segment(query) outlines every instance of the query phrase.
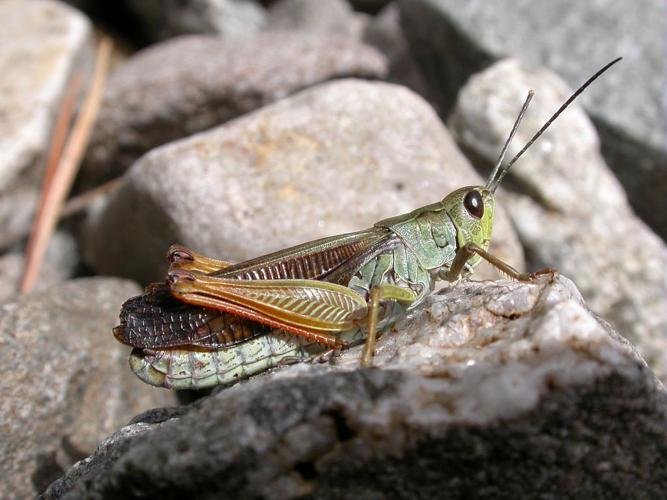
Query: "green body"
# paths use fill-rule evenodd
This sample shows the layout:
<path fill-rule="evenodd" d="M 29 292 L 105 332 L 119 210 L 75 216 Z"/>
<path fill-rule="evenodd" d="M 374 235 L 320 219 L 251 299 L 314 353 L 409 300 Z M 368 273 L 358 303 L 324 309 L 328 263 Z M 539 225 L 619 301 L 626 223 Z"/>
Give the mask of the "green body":
<path fill-rule="evenodd" d="M 349 287 L 367 300 L 371 289 L 383 285 L 393 285 L 412 290 L 417 298 L 407 307 L 392 301 L 379 324 L 379 330 L 386 329 L 409 310 L 420 305 L 432 290 L 437 279 L 447 279 L 446 275 L 459 249 L 468 242 L 473 242 L 487 250 L 490 241 L 493 217 L 493 195 L 482 187 L 465 187 L 452 193 L 440 202 L 423 207 L 410 213 L 380 221 L 371 229 L 316 241 L 298 246 L 244 263 L 229 271 L 222 270 L 228 274 L 235 272 L 238 279 L 250 279 L 261 274 L 258 270 L 305 253 L 311 255 L 329 248 L 339 242 L 371 241 L 358 255 L 346 259 L 345 263 L 322 279 Z M 277 331 L 232 346 L 210 350 L 184 348 L 143 350 L 135 349 L 130 358 L 131 369 L 144 381 L 152 385 L 178 389 L 199 388 L 228 384 L 274 367 L 285 359 L 304 360 L 323 349 L 296 336 Z M 478 190 L 484 201 L 484 215 L 480 218 L 471 217 L 463 206 L 463 198 L 472 189 Z M 347 343 L 364 339 L 364 328 L 360 326 L 336 335 Z M 480 259 L 476 255 L 465 264 L 465 273 L 469 274 Z"/>
<path fill-rule="evenodd" d="M 178 349 L 160 350 L 150 354 L 140 349 L 134 349 L 129 360 L 131 369 L 143 381 L 151 385 L 173 389 L 201 389 L 218 385 L 227 385 L 277 366 L 284 360 L 305 360 L 322 349 L 319 345 L 308 343 L 303 339 L 280 331 L 276 331 L 227 348 L 207 351 L 201 350 Z"/>
<path fill-rule="evenodd" d="M 279 330 L 275 330 L 269 334 L 263 335 L 224 349 L 209 350 L 176 349 L 160 350 L 150 353 L 140 349 L 134 349 L 129 358 L 129 363 L 132 370 L 141 380 L 151 385 L 171 389 L 203 389 L 220 385 L 229 385 L 285 363 L 289 364 L 307 360 L 313 356 L 324 352 L 325 348 L 320 345 Z M 356 343 L 364 338 L 360 329 L 342 333 L 341 338 L 348 343 Z"/>

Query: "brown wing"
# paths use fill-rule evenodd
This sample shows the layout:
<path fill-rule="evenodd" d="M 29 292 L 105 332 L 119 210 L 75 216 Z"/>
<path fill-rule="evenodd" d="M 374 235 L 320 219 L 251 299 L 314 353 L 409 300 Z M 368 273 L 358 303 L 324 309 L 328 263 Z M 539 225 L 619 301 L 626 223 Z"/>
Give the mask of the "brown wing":
<path fill-rule="evenodd" d="M 217 277 L 231 279 L 262 280 L 289 279 L 326 280 L 326 276 L 332 273 L 353 258 L 366 252 L 391 236 L 391 232 L 385 228 L 374 228 L 368 230 L 345 234 L 317 240 L 299 245 L 224 268 L 211 274 Z"/>
<path fill-rule="evenodd" d="M 119 341 L 134 347 L 156 349 L 189 345 L 211 348 L 224 348 L 270 332 L 272 328 L 236 314 L 225 312 L 212 308 L 188 304 L 173 297 L 165 285 L 156 285 L 149 288 L 144 295 L 132 298 L 123 305 L 120 316 L 121 322 L 113 331 Z M 372 228 L 368 230 L 326 238 L 303 244 L 237 264 L 227 266 L 209 274 L 218 278 L 249 280 L 302 279 L 327 281 L 327 276 L 348 267 L 349 262 L 367 254 L 391 237 L 391 232 L 385 228 Z M 202 259 L 200 255 L 188 253 L 188 258 Z M 174 267 L 183 267 L 181 263 Z"/>
<path fill-rule="evenodd" d="M 215 349 L 228 347 L 270 332 L 271 328 L 235 315 L 213 309 L 186 304 L 173 297 L 166 286 L 152 286 L 147 293 L 130 299 L 123 304 L 120 316 L 120 325 L 113 329 L 114 336 L 122 343 L 135 347 L 157 349 L 189 345 Z"/>

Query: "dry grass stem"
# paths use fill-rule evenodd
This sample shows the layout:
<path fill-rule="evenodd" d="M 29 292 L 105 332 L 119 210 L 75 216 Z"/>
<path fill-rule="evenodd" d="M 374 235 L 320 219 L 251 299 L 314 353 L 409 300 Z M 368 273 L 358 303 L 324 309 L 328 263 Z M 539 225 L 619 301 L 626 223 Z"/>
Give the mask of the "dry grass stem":
<path fill-rule="evenodd" d="M 20 288 L 21 293 L 26 293 L 33 289 L 47 249 L 49 240 L 56 226 L 60 214 L 61 208 L 75 178 L 80 164 L 87 147 L 91 132 L 95 122 L 101 101 L 108 70 L 112 44 L 109 39 L 105 38 L 100 41 L 96 54 L 95 67 L 88 91 L 76 120 L 62 150 L 62 154 L 56 164 L 55 158 L 59 148 L 56 143 L 55 135 L 49 158 L 52 163 L 47 168 L 41 202 L 32 228 L 27 247 L 25 269 Z M 56 135 L 61 133 L 60 122 L 67 118 L 60 117 L 56 129 Z"/>

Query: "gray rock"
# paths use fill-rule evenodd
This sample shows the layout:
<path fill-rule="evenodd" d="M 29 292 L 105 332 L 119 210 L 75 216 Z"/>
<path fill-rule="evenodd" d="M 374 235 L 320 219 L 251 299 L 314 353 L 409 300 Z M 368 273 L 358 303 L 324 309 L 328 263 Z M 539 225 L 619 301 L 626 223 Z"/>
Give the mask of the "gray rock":
<path fill-rule="evenodd" d="M 110 462 L 117 460 L 128 449 L 133 437 L 140 435 L 156 427 L 156 425 L 143 423 L 133 423 L 122 428 L 101 442 L 97 448 L 94 455 L 86 458 L 78 462 L 70 469 L 64 477 L 51 484 L 45 492 L 37 498 L 43 499 L 50 498 L 61 498 L 69 492 L 85 474 L 104 473 Z"/>
<path fill-rule="evenodd" d="M 44 290 L 73 277 L 79 262 L 76 242 L 70 234 L 63 231 L 56 231 L 51 238 L 44 261 L 41 267 L 39 277 L 35 286 L 35 290 Z M 20 284 L 24 271 L 24 258 L 23 253 L 11 252 L 0 256 L 0 304 L 17 299 Z"/>
<path fill-rule="evenodd" d="M 100 273 L 132 277 L 142 283 L 162 279 L 167 266 L 163 257 L 169 245 L 178 242 L 204 254 L 232 261 L 240 261 L 321 237 L 363 229 L 388 216 L 404 213 L 438 200 L 458 187 L 483 183 L 452 142 L 445 128 L 427 103 L 407 89 L 389 84 L 346 79 L 310 89 L 218 128 L 153 150 L 133 166 L 107 204 L 92 215 L 83 243 L 84 258 Z M 522 268 L 522 254 L 505 214 L 498 210 L 494 251 L 502 258 Z"/>
<path fill-rule="evenodd" d="M 400 13 L 397 4 L 390 4 L 377 15 L 368 23 L 363 35 L 363 40 L 370 45 L 375 47 L 384 54 L 389 62 L 389 69 L 388 80 L 406 86 L 430 100 L 432 99 L 421 69 L 412 55 L 407 41 L 400 25 Z"/>
<path fill-rule="evenodd" d="M 186 34 L 218 34 L 226 37 L 251 34 L 259 31 L 264 25 L 266 21 L 266 14 L 263 8 L 256 2 L 251 0 L 128 0 L 127 5 L 137 16 L 139 23 L 153 40 L 160 40 Z"/>
<path fill-rule="evenodd" d="M 512 56 L 530 64 L 547 66 L 561 74 L 572 87 L 576 87 L 601 66 L 618 55 L 625 59 L 583 95 L 583 103 L 599 130 L 603 153 L 610 166 L 621 180 L 637 213 L 663 237 L 667 238 L 667 212 L 664 208 L 664 193 L 667 187 L 667 121 L 663 106 L 667 77 L 664 35 L 667 29 L 667 11 L 662 0 L 647 0 L 639 7 L 633 3 L 604 0 L 594 2 L 533 0 L 487 2 L 479 0 L 462 3 L 455 0 L 399 0 L 407 36 L 435 91 L 440 93 L 440 104 L 446 113 L 452 107 L 456 93 L 468 77 L 504 56 Z M 499 80 L 498 89 L 505 84 Z"/>
<path fill-rule="evenodd" d="M 24 235 L 35 209 L 39 184 L 54 119 L 69 78 L 75 66 L 89 55 L 91 36 L 90 22 L 76 11 L 60 2 L 50 1 L 6 0 L 0 3 L 0 16 L 2 23 L 0 34 L 0 72 L 3 76 L 0 82 L 0 248 L 7 247 Z"/>
<path fill-rule="evenodd" d="M 598 137 L 593 125 L 576 102 L 554 123 L 550 129 L 512 169 L 508 176 L 508 186 L 517 189 L 503 199 L 526 250 L 530 269 L 550 266 L 573 278 L 592 309 L 608 320 L 639 348 L 640 352 L 663 380 L 667 380 L 667 247 L 632 211 L 621 187 L 606 165 L 600 153 Z M 504 142 L 528 89 L 535 89 L 536 94 L 508 155 L 515 154 L 572 92 L 562 80 L 546 70 L 530 70 L 513 60 L 504 60 L 470 79 L 461 91 L 450 121 L 450 127 L 462 148 L 483 163 L 490 165 L 495 161 L 498 149 Z"/>
<path fill-rule="evenodd" d="M 386 73 L 386 61 L 376 50 L 359 42 L 345 38 L 281 32 L 258 35 L 252 38 L 229 40 L 211 36 L 183 37 L 151 47 L 135 55 L 110 78 L 86 159 L 82 169 L 82 184 L 96 184 L 120 174 L 136 159 L 151 148 L 222 123 L 307 87 L 328 79 L 346 76 L 381 77 Z"/>
<path fill-rule="evenodd" d="M 64 281 L 74 277 L 81 262 L 77 241 L 72 233 L 64 229 L 57 229 L 52 235 L 49 241 L 44 261 L 58 270 Z"/>
<path fill-rule="evenodd" d="M 68 493 L 72 488 L 76 487 L 77 482 L 86 475 L 103 474 L 110 465 L 129 449 L 134 437 L 155 429 L 159 428 L 161 423 L 186 414 L 192 409 L 194 405 L 186 406 L 159 408 L 152 409 L 137 416 L 128 424 L 102 441 L 96 449 L 94 454 L 80 461 L 69 470 L 66 475 L 49 486 L 40 498 L 60 498 Z"/>
<path fill-rule="evenodd" d="M 0 304 L 14 300 L 19 297 L 19 288 L 24 269 L 24 259 L 23 254 L 16 252 L 11 252 L 0 257 Z M 43 265 L 35 289 L 40 290 L 47 288 L 61 281 L 59 274 L 57 270 L 48 265 Z"/>
<path fill-rule="evenodd" d="M 667 473 L 662 465 L 667 459 L 667 394 L 631 346 L 588 310 L 571 282 L 567 279 L 546 277 L 532 284 L 465 282 L 429 299 L 428 306 L 397 326 L 397 332 L 381 337 L 375 363 L 381 369 L 359 370 L 359 348 L 345 352 L 334 366 L 298 365 L 235 386 L 207 398 L 183 416 L 166 421 L 136 436 L 125 436 L 133 427 L 111 437 L 120 445 L 103 446 L 50 487 L 43 498 L 144 498 L 165 496 L 214 498 L 221 495 L 245 498 L 443 498 L 515 498 L 602 498 L 659 497 L 667 485 Z"/>
<path fill-rule="evenodd" d="M 128 422 L 136 413 L 153 406 L 173 404 L 172 396 L 165 391 L 155 391 L 142 384 L 129 371 L 127 365 L 128 349 L 117 343 L 111 334 L 121 303 L 129 296 L 137 293 L 137 286 L 127 281 L 97 278 L 76 280 L 42 292 L 35 292 L 16 301 L 0 306 L 0 403 L 0 447 L 3 451 L 0 455 L 0 498 L 29 498 L 40 492 L 67 467 L 91 452 L 102 438 Z"/>
<path fill-rule="evenodd" d="M 35 215 L 39 199 L 39 182 L 35 175 L 25 174 L 19 174 L 18 178 L 10 182 L 5 190 L 0 189 L 0 249 L 10 248 L 25 238 L 29 231 Z M 38 174 L 39 167 L 34 170 L 34 174 Z"/>
<path fill-rule="evenodd" d="M 270 31 L 293 30 L 305 31 L 320 34 L 341 36 L 359 39 L 367 22 L 367 16 L 353 11 L 349 3 L 345 0 L 319 0 L 315 3 L 310 0 L 280 0 L 269 6 L 268 19 L 266 29 Z"/>

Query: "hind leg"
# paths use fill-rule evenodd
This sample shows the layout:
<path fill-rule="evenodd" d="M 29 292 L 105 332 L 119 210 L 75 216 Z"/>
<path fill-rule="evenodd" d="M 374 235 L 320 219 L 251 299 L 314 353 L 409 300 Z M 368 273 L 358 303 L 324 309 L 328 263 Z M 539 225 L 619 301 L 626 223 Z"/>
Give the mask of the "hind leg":
<path fill-rule="evenodd" d="M 371 366 L 373 356 L 376 342 L 379 308 L 382 301 L 391 300 L 400 302 L 409 306 L 417 297 L 415 293 L 411 290 L 394 285 L 385 284 L 373 287 L 370 293 L 370 301 L 368 313 L 368 330 L 361 360 L 361 367 L 367 367 Z"/>

